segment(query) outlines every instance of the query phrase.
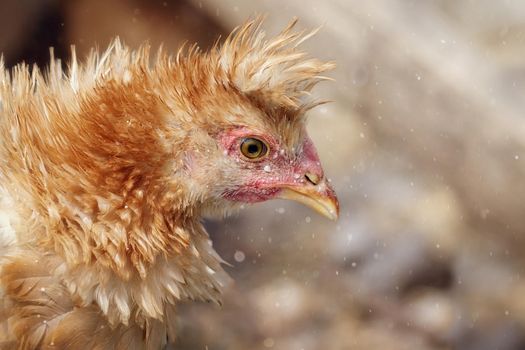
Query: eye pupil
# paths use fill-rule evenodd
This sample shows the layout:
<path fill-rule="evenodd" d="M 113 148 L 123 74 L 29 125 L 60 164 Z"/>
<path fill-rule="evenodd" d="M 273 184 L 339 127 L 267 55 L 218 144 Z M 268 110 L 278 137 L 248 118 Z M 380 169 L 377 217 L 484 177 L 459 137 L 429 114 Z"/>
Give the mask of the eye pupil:
<path fill-rule="evenodd" d="M 262 141 L 258 139 L 254 138 L 246 138 L 241 142 L 240 149 L 241 153 L 247 158 L 251 159 L 255 159 L 260 158 L 266 155 L 268 150 L 266 144 Z"/>
<path fill-rule="evenodd" d="M 255 144 L 250 144 L 248 147 L 248 152 L 252 154 L 254 154 L 258 152 L 259 150 L 259 146 Z"/>

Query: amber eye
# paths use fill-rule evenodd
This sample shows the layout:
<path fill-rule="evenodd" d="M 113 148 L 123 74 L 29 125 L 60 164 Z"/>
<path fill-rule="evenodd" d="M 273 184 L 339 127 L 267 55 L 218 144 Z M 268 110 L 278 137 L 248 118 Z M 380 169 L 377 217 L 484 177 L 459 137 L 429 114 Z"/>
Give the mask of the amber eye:
<path fill-rule="evenodd" d="M 264 142 L 258 139 L 254 138 L 246 138 L 241 141 L 240 148 L 242 154 L 249 159 L 253 159 L 252 160 L 260 158 L 266 155 L 268 151 L 268 148 Z"/>

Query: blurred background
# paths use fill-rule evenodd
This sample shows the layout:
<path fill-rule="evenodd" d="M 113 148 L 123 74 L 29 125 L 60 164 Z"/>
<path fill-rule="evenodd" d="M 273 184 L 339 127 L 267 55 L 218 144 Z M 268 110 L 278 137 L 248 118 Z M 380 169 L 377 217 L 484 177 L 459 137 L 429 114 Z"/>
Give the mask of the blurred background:
<path fill-rule="evenodd" d="M 132 48 L 148 39 L 154 47 L 162 42 L 174 52 L 183 41 L 196 42 L 204 49 L 251 15 L 264 12 L 268 16 L 264 26 L 268 33 L 275 34 L 294 16 L 300 17 L 299 28 L 324 27 L 319 34 L 304 45 L 313 56 L 337 61 L 336 83 L 324 83 L 315 93 L 334 102 L 311 111 L 309 130 L 341 201 L 341 216 L 338 222 L 329 222 L 295 203 L 273 202 L 244 209 L 237 217 L 207 223 L 217 250 L 233 267 L 225 267 L 236 282 L 226 291 L 223 307 L 191 302 L 181 307 L 179 349 L 284 349 L 288 350 L 339 349 L 430 349 L 500 350 L 525 349 L 525 29 L 525 3 L 520 0 L 497 1 L 411 0 L 251 1 L 229 0 L 174 1 L 146 0 L 0 0 L 0 49 L 9 67 L 21 61 L 46 65 L 51 45 L 59 57 L 68 58 L 70 44 L 75 44 L 81 56 L 95 45 L 102 48 L 117 34 Z"/>

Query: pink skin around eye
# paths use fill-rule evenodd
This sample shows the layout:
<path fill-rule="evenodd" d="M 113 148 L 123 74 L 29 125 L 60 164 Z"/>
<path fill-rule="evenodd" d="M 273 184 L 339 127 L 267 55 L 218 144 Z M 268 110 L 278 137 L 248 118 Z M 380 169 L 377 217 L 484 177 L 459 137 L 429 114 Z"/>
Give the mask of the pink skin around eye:
<path fill-rule="evenodd" d="M 238 158 L 240 162 L 246 162 L 246 183 L 224 193 L 224 197 L 230 200 L 251 203 L 259 202 L 275 198 L 284 186 L 298 186 L 305 185 L 307 181 L 305 177 L 305 173 L 312 173 L 323 179 L 323 171 L 315 148 L 310 138 L 306 136 L 297 154 L 289 154 L 281 151 L 281 145 L 269 135 L 262 135 L 245 128 L 237 128 L 226 132 L 219 136 L 219 143 L 229 156 Z M 249 161 L 244 159 L 239 150 L 241 140 L 247 137 L 257 137 L 268 144 L 269 154 L 259 161 Z"/>
<path fill-rule="evenodd" d="M 238 154 L 240 142 L 243 139 L 249 137 L 254 137 L 258 138 L 267 143 L 270 151 L 274 151 L 278 149 L 278 143 L 272 137 L 268 136 L 264 136 L 260 135 L 252 130 L 244 127 L 240 127 L 235 129 L 229 130 L 219 135 L 219 143 L 226 152 L 232 156 L 241 156 Z"/>

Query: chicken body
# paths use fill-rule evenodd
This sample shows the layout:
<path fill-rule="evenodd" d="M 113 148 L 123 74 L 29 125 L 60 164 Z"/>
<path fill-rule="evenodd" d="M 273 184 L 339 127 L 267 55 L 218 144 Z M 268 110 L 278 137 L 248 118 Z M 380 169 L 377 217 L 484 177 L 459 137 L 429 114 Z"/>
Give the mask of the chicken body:
<path fill-rule="evenodd" d="M 20 64 L 10 73 L 0 65 L 0 281 L 2 297 L 0 313 L 0 349 L 158 349 L 175 340 L 175 305 L 180 300 L 203 300 L 219 302 L 221 289 L 228 279 L 201 223 L 202 216 L 225 215 L 243 203 L 253 203 L 275 198 L 288 198 L 302 202 L 330 217 L 337 217 L 337 199 L 326 181 L 314 147 L 306 133 L 304 113 L 318 103 L 304 98 L 308 92 L 333 65 L 306 57 L 296 46 L 311 35 L 292 31 L 294 22 L 276 37 L 265 41 L 260 19 L 237 28 L 223 45 L 203 54 L 193 47 L 172 57 L 159 50 L 152 64 L 147 45 L 133 52 L 116 40 L 104 53 L 93 53 L 81 64 L 73 54 L 68 72 L 63 72 L 60 61 L 52 59 L 46 74 Z"/>

